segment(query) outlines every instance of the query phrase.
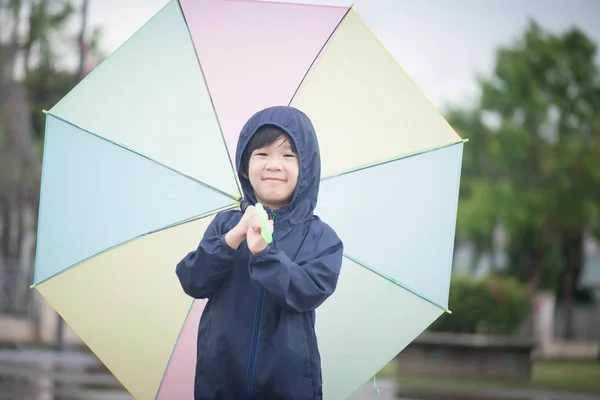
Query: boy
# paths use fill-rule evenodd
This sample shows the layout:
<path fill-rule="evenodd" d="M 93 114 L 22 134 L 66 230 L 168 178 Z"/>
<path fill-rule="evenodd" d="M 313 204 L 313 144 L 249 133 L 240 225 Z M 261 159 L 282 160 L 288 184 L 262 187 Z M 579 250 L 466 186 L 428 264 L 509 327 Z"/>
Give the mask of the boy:
<path fill-rule="evenodd" d="M 197 249 L 186 256 L 176 267 L 177 275 L 184 291 L 193 298 L 208 298 L 199 326 L 194 392 L 196 400 L 228 399 L 322 399 L 321 361 L 315 331 L 315 311 L 335 290 L 342 263 L 343 244 L 334 231 L 312 213 L 317 203 L 320 176 L 320 155 L 316 136 L 312 123 L 304 113 L 292 107 L 277 106 L 265 109 L 252 116 L 241 131 L 236 152 L 236 166 L 247 205 L 244 211 L 230 210 L 219 213 L 207 229 Z M 269 246 L 262 238 L 255 202 L 262 203 L 268 215 L 273 241 Z"/>

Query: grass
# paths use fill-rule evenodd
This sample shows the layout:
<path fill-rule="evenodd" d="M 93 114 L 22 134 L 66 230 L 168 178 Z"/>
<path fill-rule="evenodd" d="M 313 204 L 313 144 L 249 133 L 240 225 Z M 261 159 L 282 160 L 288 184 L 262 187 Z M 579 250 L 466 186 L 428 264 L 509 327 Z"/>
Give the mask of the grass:
<path fill-rule="evenodd" d="M 600 394 L 600 362 L 548 362 L 544 363 L 537 363 L 534 368 L 534 372 L 532 382 L 533 385 L 550 389 L 577 392 L 582 392 L 594 394 Z"/>
<path fill-rule="evenodd" d="M 407 376 L 398 376 L 393 362 L 384 367 L 378 374 L 377 378 L 392 378 L 398 380 L 400 384 L 417 386 L 482 389 L 528 389 L 567 392 L 586 394 L 600 394 L 600 362 L 537 362 L 534 366 L 531 382 L 527 383 L 496 382 L 492 381 L 450 379 L 433 377 Z"/>

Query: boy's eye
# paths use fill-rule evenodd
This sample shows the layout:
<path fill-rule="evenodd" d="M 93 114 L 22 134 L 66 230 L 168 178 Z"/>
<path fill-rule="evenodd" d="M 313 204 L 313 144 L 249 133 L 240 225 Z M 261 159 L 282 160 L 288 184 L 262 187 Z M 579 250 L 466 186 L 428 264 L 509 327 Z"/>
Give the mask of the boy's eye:
<path fill-rule="evenodd" d="M 267 153 L 262 152 L 258 152 L 253 155 L 257 156 L 267 156 Z"/>
<path fill-rule="evenodd" d="M 289 154 L 285 154 L 284 157 L 289 157 L 294 158 L 298 157 L 296 155 L 292 153 L 287 153 Z"/>

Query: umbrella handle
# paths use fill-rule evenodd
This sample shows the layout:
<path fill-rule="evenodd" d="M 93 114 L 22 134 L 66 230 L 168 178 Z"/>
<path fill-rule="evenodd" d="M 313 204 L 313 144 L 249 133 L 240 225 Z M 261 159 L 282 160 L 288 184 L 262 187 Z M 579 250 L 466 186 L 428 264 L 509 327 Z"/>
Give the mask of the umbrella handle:
<path fill-rule="evenodd" d="M 267 218 L 265 217 L 266 213 L 264 208 L 261 203 L 257 202 L 255 206 L 257 210 L 261 226 L 261 233 L 263 238 L 267 244 L 272 244 L 272 237 L 270 229 Z"/>

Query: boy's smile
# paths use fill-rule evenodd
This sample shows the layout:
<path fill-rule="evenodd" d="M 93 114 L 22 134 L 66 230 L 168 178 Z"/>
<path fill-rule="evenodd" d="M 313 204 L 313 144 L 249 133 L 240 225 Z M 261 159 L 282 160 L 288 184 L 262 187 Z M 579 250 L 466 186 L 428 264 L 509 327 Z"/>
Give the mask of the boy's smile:
<path fill-rule="evenodd" d="M 293 152 L 290 138 L 286 135 L 282 135 L 280 138 L 271 144 L 254 150 L 250 156 L 248 168 L 248 177 L 255 193 L 257 200 L 266 206 L 272 209 L 276 209 L 288 203 L 292 198 L 294 194 L 298 178 L 299 170 L 299 164 L 297 155 Z"/>

